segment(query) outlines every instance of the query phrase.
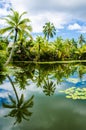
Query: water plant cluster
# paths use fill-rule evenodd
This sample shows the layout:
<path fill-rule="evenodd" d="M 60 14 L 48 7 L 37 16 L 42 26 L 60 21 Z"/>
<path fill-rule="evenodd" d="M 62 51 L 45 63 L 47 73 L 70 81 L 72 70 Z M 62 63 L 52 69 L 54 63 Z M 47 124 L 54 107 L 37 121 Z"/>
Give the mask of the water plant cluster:
<path fill-rule="evenodd" d="M 73 100 L 80 99 L 86 100 L 86 88 L 80 88 L 72 87 L 65 90 L 59 92 L 62 92 L 66 94 L 66 98 L 73 99 Z"/>

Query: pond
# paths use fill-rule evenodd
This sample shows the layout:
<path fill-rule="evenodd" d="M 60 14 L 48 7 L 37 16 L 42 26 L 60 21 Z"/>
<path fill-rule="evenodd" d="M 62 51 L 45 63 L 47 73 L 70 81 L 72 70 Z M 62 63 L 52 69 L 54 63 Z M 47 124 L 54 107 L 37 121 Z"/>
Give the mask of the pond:
<path fill-rule="evenodd" d="M 85 63 L 81 63 L 77 64 L 78 63 L 66 64 L 68 63 L 62 64 L 39 64 L 31 63 L 33 64 L 27 63 L 16 63 L 15 65 L 7 67 L 4 71 L 0 72 L 0 130 L 86 130 L 86 65 Z"/>

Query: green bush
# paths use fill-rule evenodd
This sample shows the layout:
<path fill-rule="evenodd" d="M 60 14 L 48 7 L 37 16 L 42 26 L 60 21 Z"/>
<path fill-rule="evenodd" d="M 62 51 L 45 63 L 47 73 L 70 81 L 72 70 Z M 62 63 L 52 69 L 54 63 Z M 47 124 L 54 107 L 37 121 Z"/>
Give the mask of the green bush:
<path fill-rule="evenodd" d="M 4 67 L 4 64 L 6 60 L 6 55 L 5 51 L 1 51 L 0 49 L 0 71 L 2 71 Z"/>

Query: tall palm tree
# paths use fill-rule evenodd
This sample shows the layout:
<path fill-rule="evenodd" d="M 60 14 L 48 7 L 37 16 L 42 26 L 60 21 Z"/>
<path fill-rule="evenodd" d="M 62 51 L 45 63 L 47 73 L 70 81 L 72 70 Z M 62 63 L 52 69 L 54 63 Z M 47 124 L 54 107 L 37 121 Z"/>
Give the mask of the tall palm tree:
<path fill-rule="evenodd" d="M 77 48 L 77 43 L 73 37 L 71 40 L 72 45 L 76 48 Z"/>
<path fill-rule="evenodd" d="M 24 95 L 22 94 L 20 98 L 19 98 L 16 90 L 13 82 L 9 75 L 7 75 L 8 78 L 12 86 L 16 96 L 16 99 L 15 99 L 10 95 L 9 94 L 9 98 L 11 102 L 11 104 L 8 104 L 3 102 L 2 104 L 4 108 L 8 108 L 12 110 L 8 113 L 9 114 L 4 117 L 6 117 L 10 116 L 11 117 L 15 117 L 16 118 L 16 122 L 15 120 L 14 124 L 19 123 L 21 123 L 22 119 L 29 120 L 29 118 L 28 117 L 32 115 L 32 112 L 31 112 L 27 109 L 30 108 L 33 106 L 33 97 L 35 96 L 31 96 L 31 98 L 30 98 L 26 101 L 24 101 Z"/>
<path fill-rule="evenodd" d="M 22 34 L 22 32 L 24 32 L 28 34 L 29 34 L 30 31 L 32 31 L 32 29 L 30 25 L 29 24 L 30 20 L 27 18 L 22 18 L 25 13 L 26 15 L 26 12 L 24 12 L 21 14 L 19 14 L 16 10 L 15 12 L 12 8 L 11 11 L 12 13 L 5 18 L 3 19 L 6 21 L 7 25 L 8 26 L 1 29 L 0 30 L 0 34 L 5 34 L 3 33 L 9 32 L 9 36 L 12 34 L 14 34 L 14 40 L 10 55 L 9 54 L 9 58 L 7 60 L 5 65 L 7 65 L 10 61 L 12 58 L 14 51 L 15 44 L 18 38 L 18 36 L 21 36 Z"/>
<path fill-rule="evenodd" d="M 85 43 L 85 40 L 83 35 L 81 34 L 79 37 L 79 43 L 82 48 L 83 43 Z"/>
<path fill-rule="evenodd" d="M 43 31 L 44 35 L 47 39 L 49 41 L 50 36 L 52 39 L 55 34 L 56 36 L 56 30 L 54 25 L 53 24 L 53 23 L 48 22 L 44 24 L 46 25 L 43 26 Z"/>

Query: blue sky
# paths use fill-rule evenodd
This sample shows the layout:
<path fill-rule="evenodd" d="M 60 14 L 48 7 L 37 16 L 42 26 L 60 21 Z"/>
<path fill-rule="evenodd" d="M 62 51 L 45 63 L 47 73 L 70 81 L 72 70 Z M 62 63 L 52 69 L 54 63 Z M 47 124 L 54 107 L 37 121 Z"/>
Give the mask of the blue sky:
<path fill-rule="evenodd" d="M 27 11 L 27 16 L 31 21 L 31 23 L 33 30 L 34 37 L 37 33 L 38 34 L 40 35 L 42 32 L 42 28 L 45 23 L 50 21 L 51 22 L 53 23 L 57 30 L 57 35 L 55 36 L 62 36 L 64 38 L 78 38 L 81 33 L 86 37 L 86 0 L 69 0 L 71 1 L 63 0 L 42 0 L 31 0 L 33 1 L 25 0 L 0 0 L 0 17 L 2 18 L 4 16 L 8 15 L 10 12 L 10 8 L 14 8 L 12 9 L 19 11 L 20 13 L 24 11 Z M 0 27 L 1 27 L 6 24 L 1 20 L 0 21 Z"/>

